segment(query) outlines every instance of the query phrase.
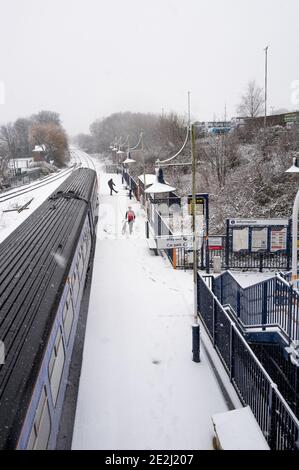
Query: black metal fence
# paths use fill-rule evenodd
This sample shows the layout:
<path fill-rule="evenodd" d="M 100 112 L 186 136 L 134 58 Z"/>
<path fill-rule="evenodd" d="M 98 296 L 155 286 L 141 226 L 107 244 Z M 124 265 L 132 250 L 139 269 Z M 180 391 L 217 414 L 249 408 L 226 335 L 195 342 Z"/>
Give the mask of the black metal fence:
<path fill-rule="evenodd" d="M 299 421 L 277 388 L 276 384 L 272 380 L 244 339 L 218 299 L 207 284 L 204 278 L 198 273 L 198 311 L 208 333 L 230 377 L 231 382 L 236 390 L 243 405 L 249 405 L 260 427 L 267 442 L 272 450 L 299 450 Z"/>
<path fill-rule="evenodd" d="M 135 195 L 134 196 L 139 202 L 140 198 L 139 189 L 138 185 L 134 179 L 129 173 L 123 170 L 121 172 L 123 180 L 125 181 L 128 188 L 129 192 L 131 192 L 131 195 Z"/>
<path fill-rule="evenodd" d="M 214 281 L 213 289 L 216 296 L 222 305 L 229 305 L 232 309 L 243 326 L 260 326 L 266 329 L 276 324 L 287 336 L 290 342 L 299 340 L 299 294 L 282 278 L 278 275 L 272 278 L 243 289 L 230 272 L 225 272 L 216 278 Z"/>
<path fill-rule="evenodd" d="M 209 250 L 210 263 L 210 267 L 213 268 L 213 260 L 215 256 L 221 257 L 221 263 L 222 269 L 258 270 L 262 273 L 264 269 L 279 270 L 290 270 L 291 256 L 290 251 L 264 252 L 252 252 L 248 251 L 240 252 L 234 252 L 232 246 L 232 237 L 227 238 L 227 236 L 218 236 L 222 238 L 223 242 L 223 247 L 218 249 Z M 202 269 L 206 268 L 205 256 L 203 258 Z M 205 249 L 203 251 L 205 254 Z"/>
<path fill-rule="evenodd" d="M 9 188 L 17 187 L 22 185 L 30 183 L 39 179 L 43 176 L 45 176 L 45 174 L 41 169 L 37 168 L 37 169 L 27 172 L 25 172 L 9 177 L 7 180 L 6 185 L 6 189 Z"/>

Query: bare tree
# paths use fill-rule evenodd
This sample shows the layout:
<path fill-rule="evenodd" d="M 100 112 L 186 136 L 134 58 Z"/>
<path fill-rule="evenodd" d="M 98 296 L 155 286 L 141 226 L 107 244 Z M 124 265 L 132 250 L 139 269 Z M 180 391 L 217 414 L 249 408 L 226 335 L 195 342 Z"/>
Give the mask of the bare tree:
<path fill-rule="evenodd" d="M 59 113 L 51 111 L 46 110 L 42 110 L 37 114 L 32 116 L 31 118 L 33 122 L 36 122 L 42 124 L 54 124 L 58 126 L 61 126 L 61 121 Z"/>
<path fill-rule="evenodd" d="M 211 172 L 216 178 L 219 188 L 223 188 L 225 185 L 227 177 L 230 171 L 239 166 L 240 162 L 239 157 L 239 146 L 235 139 L 231 136 L 225 135 L 213 136 L 200 145 L 199 152 L 199 157 L 205 162 L 205 166 L 209 173 Z"/>
<path fill-rule="evenodd" d="M 32 148 L 30 144 L 29 139 L 30 130 L 32 123 L 31 119 L 27 118 L 18 118 L 14 124 L 14 128 L 16 136 L 17 146 L 17 157 L 31 157 Z"/>
<path fill-rule="evenodd" d="M 242 97 L 241 102 L 237 108 L 237 111 L 241 116 L 246 117 L 254 118 L 260 115 L 262 111 L 264 102 L 263 89 L 256 84 L 255 80 L 253 80 L 248 83 L 247 88 L 245 93 Z"/>
<path fill-rule="evenodd" d="M 17 136 L 14 124 L 10 123 L 7 124 L 0 127 L 0 135 L 1 151 L 5 153 L 8 157 L 12 159 L 16 158 L 17 154 Z"/>

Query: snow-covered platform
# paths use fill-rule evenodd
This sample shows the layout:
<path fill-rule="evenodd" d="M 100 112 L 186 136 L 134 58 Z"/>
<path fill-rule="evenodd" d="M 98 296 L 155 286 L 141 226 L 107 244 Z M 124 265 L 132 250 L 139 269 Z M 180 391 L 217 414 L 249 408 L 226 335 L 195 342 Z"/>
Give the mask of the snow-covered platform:
<path fill-rule="evenodd" d="M 212 418 L 217 441 L 217 448 L 223 450 L 270 450 L 268 445 L 256 420 L 249 406 L 243 408 L 215 415 Z"/>
<path fill-rule="evenodd" d="M 129 200 L 121 184 L 120 176 L 112 175 L 119 193 L 110 197 L 107 183 L 109 176 L 100 172 L 100 213 L 90 302 L 72 447 L 74 449 L 138 449 L 212 449 L 214 432 L 211 417 L 218 413 L 226 412 L 232 405 L 223 393 L 223 384 L 235 407 L 241 406 L 217 356 L 202 327 L 201 342 L 201 363 L 196 365 L 192 360 L 193 285 L 191 272 L 174 271 L 168 260 L 161 257 L 152 256 L 145 239 L 145 220 L 143 211 L 137 203 Z M 132 235 L 122 234 L 121 229 L 125 212 L 129 205 L 133 206 L 137 219 Z M 217 378 L 213 368 L 217 369 Z"/>

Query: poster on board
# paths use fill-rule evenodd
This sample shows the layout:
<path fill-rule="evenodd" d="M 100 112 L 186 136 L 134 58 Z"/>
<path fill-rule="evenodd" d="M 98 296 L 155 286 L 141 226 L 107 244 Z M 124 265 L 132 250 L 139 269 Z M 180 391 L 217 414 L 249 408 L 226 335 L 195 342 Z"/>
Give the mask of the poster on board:
<path fill-rule="evenodd" d="M 238 252 L 249 249 L 249 227 L 245 227 L 241 229 L 237 229 L 233 230 L 233 252 Z"/>
<path fill-rule="evenodd" d="M 268 230 L 265 226 L 265 228 L 258 229 L 256 228 L 252 230 L 252 234 L 251 251 L 254 252 L 264 251 L 267 250 L 268 240 Z"/>
<path fill-rule="evenodd" d="M 287 244 L 287 230 L 286 226 L 281 228 L 273 228 L 271 231 L 271 236 L 270 251 L 273 252 L 279 251 L 286 250 Z"/>

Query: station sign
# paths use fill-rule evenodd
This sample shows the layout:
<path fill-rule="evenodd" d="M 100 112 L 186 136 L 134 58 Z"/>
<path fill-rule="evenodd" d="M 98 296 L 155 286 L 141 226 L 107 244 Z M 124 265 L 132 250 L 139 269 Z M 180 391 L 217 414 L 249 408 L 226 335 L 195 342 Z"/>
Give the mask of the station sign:
<path fill-rule="evenodd" d="M 208 194 L 196 194 L 195 197 L 196 215 L 205 215 L 205 207 L 208 201 Z M 193 215 L 193 209 L 192 211 L 193 201 L 193 196 L 189 194 L 188 197 L 188 211 L 189 215 Z"/>
<path fill-rule="evenodd" d="M 223 238 L 220 236 L 221 237 L 211 236 L 209 238 L 209 250 L 211 251 L 215 251 L 222 250 L 223 248 Z"/>
<path fill-rule="evenodd" d="M 177 235 L 179 236 L 171 235 L 167 236 L 163 236 L 159 237 L 156 238 L 157 249 L 166 250 L 164 249 L 182 248 L 189 249 L 193 244 L 193 236 L 189 236 Z"/>
<path fill-rule="evenodd" d="M 290 225 L 288 219 L 230 219 L 228 224 L 232 227 L 236 226 L 248 226 L 252 227 L 257 226 L 286 226 Z"/>

